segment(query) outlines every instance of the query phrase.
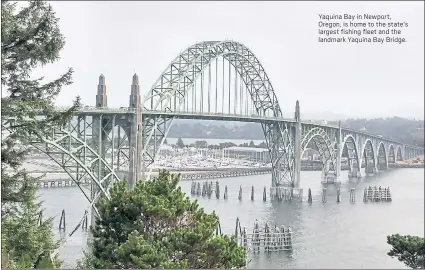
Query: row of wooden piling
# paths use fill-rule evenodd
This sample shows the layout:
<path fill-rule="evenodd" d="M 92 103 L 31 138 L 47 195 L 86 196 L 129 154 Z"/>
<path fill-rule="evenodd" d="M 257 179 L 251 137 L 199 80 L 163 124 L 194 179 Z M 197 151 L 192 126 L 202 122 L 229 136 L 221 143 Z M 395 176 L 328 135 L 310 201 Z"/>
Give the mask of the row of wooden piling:
<path fill-rule="evenodd" d="M 303 201 L 303 189 L 298 188 L 282 187 L 270 187 L 270 199 L 280 201 L 289 201 L 296 200 Z M 211 198 L 212 194 L 215 193 L 216 198 L 220 200 L 220 189 L 219 182 L 205 181 L 201 186 L 200 182 L 193 181 L 191 184 L 191 196 L 201 196 Z M 349 190 L 349 200 L 352 204 L 356 202 L 356 192 L 354 187 Z M 321 198 L 322 203 L 327 203 L 327 188 L 323 188 Z M 377 194 L 374 198 L 388 198 L 387 193 L 388 195 L 389 189 L 386 191 L 382 190 L 379 197 Z M 336 200 L 339 204 L 342 200 L 341 191 L 338 187 L 337 192 Z M 313 202 L 311 190 L 309 187 L 308 192 L 308 196 L 307 200 L 310 205 Z M 267 189 L 268 188 L 264 187 L 262 197 L 263 202 L 267 201 Z M 228 188 L 225 184 L 224 195 L 223 197 L 226 201 L 228 198 Z M 254 189 L 254 185 L 251 188 L 251 195 L 250 197 L 251 201 L 255 201 Z M 242 202 L 242 186 L 240 186 L 238 194 L 238 200 Z M 364 195 L 368 198 L 371 196 L 368 196 Z"/>
<path fill-rule="evenodd" d="M 292 230 L 290 226 L 281 225 L 280 227 L 276 225 L 272 228 L 266 223 L 262 228 L 256 219 L 252 232 L 253 233 L 248 233 L 246 228 L 241 226 L 239 218 L 237 218 L 236 221 L 235 234 L 238 244 L 244 247 L 245 251 L 253 251 L 254 253 L 259 252 L 263 250 L 267 252 L 287 250 L 292 250 Z"/>
<path fill-rule="evenodd" d="M 368 186 L 370 187 L 365 187 L 364 192 L 363 201 L 366 202 L 391 202 L 392 200 L 391 192 L 389 187 L 385 188 L 381 188 L 381 186 L 378 187 L 374 186 L 375 187 Z"/>
<path fill-rule="evenodd" d="M 356 200 L 355 195 L 355 188 L 351 188 L 349 192 L 349 200 L 351 203 L 355 203 Z M 322 203 L 326 203 L 327 201 L 327 188 L 322 188 L 322 193 L 321 199 Z M 342 201 L 341 191 L 340 188 L 337 189 L 336 202 L 339 203 Z M 309 204 L 312 204 L 312 197 L 311 190 L 309 187 L 308 194 L 308 200 L 307 200 Z"/>
<path fill-rule="evenodd" d="M 220 200 L 220 186 L 218 181 L 214 182 L 210 181 L 210 182 L 206 181 L 203 183 L 197 182 L 193 181 L 191 184 L 191 195 L 194 196 L 199 196 L 211 198 L 213 193 L 214 193 L 216 198 Z M 223 198 L 228 200 L 228 189 L 227 185 L 225 185 Z M 263 194 L 263 201 L 267 201 L 267 191 L 266 187 L 264 187 Z M 238 200 L 242 201 L 242 186 L 240 186 L 238 196 Z M 252 186 L 251 191 L 251 201 L 254 201 L 255 196 L 254 195 L 254 186 Z"/>

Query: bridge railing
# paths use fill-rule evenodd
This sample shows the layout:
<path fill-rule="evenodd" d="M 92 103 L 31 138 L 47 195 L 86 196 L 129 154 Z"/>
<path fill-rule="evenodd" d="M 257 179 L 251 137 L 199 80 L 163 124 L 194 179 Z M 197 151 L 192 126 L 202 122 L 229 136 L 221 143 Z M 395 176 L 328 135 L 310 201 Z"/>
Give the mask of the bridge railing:
<path fill-rule="evenodd" d="M 275 117 L 263 116 L 254 114 L 250 115 L 245 115 L 225 113 L 215 112 L 208 112 L 210 113 L 203 112 L 201 117 L 213 117 L 234 118 L 275 121 L 294 122 L 296 121 L 291 118 Z M 79 109 L 79 112 L 84 113 L 88 113 L 92 112 L 99 113 L 134 113 L 137 111 L 133 108 L 123 107 L 119 108 L 97 107 L 86 106 Z M 143 110 L 142 113 L 149 114 L 167 115 L 182 116 L 199 116 L 199 112 L 178 111 L 172 112 L 167 112 L 159 110 Z M 341 127 L 346 131 L 352 132 L 372 137 L 377 138 L 393 143 L 407 146 L 412 148 L 422 150 L 423 148 L 416 146 L 407 145 L 403 143 L 388 139 L 375 134 L 372 134 L 367 132 L 350 129 L 351 128 Z M 318 126 L 338 129 L 339 127 L 336 125 L 326 124 L 310 121 L 302 121 L 302 124 L 310 125 L 314 125 Z M 67 111 L 72 107 L 66 106 L 59 106 L 55 108 L 59 111 Z"/>
<path fill-rule="evenodd" d="M 78 108 L 78 112 L 83 112 L 81 113 L 88 112 L 97 112 L 102 113 L 100 112 L 109 113 L 116 113 L 114 112 L 123 113 L 134 113 L 136 110 L 134 108 L 124 107 L 118 108 L 98 107 L 94 107 L 86 106 L 79 109 Z M 58 107 L 54 107 L 59 111 L 66 111 L 70 109 L 72 107 L 66 106 L 60 106 Z"/>
<path fill-rule="evenodd" d="M 263 120 L 280 121 L 291 122 L 295 122 L 295 120 L 294 119 L 278 117 L 263 116 L 255 114 L 250 115 L 238 114 L 227 113 L 215 112 L 202 112 L 202 116 L 205 117 L 211 116 L 214 117 L 235 118 L 247 118 Z M 198 112 L 179 111 L 173 112 L 166 112 L 159 110 L 145 110 L 141 113 L 152 114 L 165 115 L 170 114 L 168 115 L 185 116 L 198 116 L 201 114 Z"/>

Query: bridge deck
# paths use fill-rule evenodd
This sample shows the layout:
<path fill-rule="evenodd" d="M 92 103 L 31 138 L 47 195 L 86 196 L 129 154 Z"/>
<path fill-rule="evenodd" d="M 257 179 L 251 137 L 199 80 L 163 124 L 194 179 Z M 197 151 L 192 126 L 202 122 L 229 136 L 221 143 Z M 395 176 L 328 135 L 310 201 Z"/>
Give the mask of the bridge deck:
<path fill-rule="evenodd" d="M 253 114 L 251 115 L 229 114 L 225 113 L 187 112 L 171 112 L 148 110 L 142 110 L 142 115 L 149 116 L 157 115 L 155 116 L 173 117 L 176 119 L 190 119 L 194 120 L 196 119 L 203 120 L 230 121 L 248 122 L 259 123 L 282 122 L 289 123 L 293 123 L 297 122 L 293 118 L 289 118 L 262 116 Z M 136 113 L 135 109 L 123 107 L 119 108 L 99 107 L 83 107 L 76 114 L 83 114 L 89 116 L 95 116 L 109 114 L 121 114 L 123 115 Z M 396 144 L 405 145 L 405 144 L 377 135 L 362 131 L 355 130 L 343 127 L 340 128 L 344 131 L 359 134 Z M 317 127 L 339 129 L 339 126 L 334 125 L 318 123 L 315 121 L 301 121 L 301 125 L 308 125 Z M 57 110 L 61 111 L 65 111 L 69 109 L 69 107 L 57 107 Z M 412 146 L 408 146 L 415 149 L 424 149 L 417 146 Z"/>

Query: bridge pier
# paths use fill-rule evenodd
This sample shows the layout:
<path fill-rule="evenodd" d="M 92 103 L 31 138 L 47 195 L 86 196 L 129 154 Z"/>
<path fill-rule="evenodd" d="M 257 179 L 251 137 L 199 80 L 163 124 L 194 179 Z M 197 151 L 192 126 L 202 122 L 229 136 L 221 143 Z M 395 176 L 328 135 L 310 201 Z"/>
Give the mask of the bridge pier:
<path fill-rule="evenodd" d="M 104 123 L 103 114 L 98 116 L 93 116 L 93 129 L 92 131 L 93 135 L 93 139 L 92 143 L 94 149 L 97 149 L 97 151 L 102 160 L 105 160 L 105 149 L 106 144 L 105 127 Z M 96 98 L 96 107 L 99 108 L 107 107 L 107 98 L 105 78 L 102 73 L 99 78 L 99 81 Z M 97 216 L 94 206 L 96 202 L 96 197 L 100 191 L 98 186 L 92 181 L 91 183 L 90 196 L 93 203 L 93 207 L 91 209 L 91 225 L 94 227 Z M 104 166 L 101 162 L 101 159 L 96 166 L 98 178 L 99 183 L 105 176 Z"/>
<path fill-rule="evenodd" d="M 365 171 L 366 175 L 371 176 L 372 176 L 378 173 L 378 171 L 374 163 L 370 162 L 368 163 L 367 163 L 365 167 Z"/>
<path fill-rule="evenodd" d="M 332 161 L 328 161 L 327 163 L 323 165 L 322 172 L 322 177 L 321 182 L 331 184 L 340 182 L 340 179 L 338 175 L 337 170 L 331 170 L 331 165 Z"/>
<path fill-rule="evenodd" d="M 360 178 L 362 177 L 361 173 L 359 169 L 355 167 L 353 167 L 355 168 L 351 167 L 348 173 L 348 177 L 351 178 Z"/>
<path fill-rule="evenodd" d="M 294 136 L 294 153 L 295 157 L 294 158 L 293 187 L 299 188 L 300 184 L 301 164 L 301 155 L 302 151 L 301 146 L 301 139 L 302 133 L 301 128 L 300 109 L 299 102 L 297 99 L 296 103 L 295 112 L 295 120 L 296 120 Z"/>
<path fill-rule="evenodd" d="M 134 108 L 136 111 L 136 113 L 132 115 L 130 130 L 129 147 L 130 145 L 129 170 L 128 185 L 131 189 L 133 187 L 136 181 L 141 180 L 142 174 L 142 149 L 143 145 L 142 140 L 142 118 L 141 101 L 139 81 L 137 74 L 134 74 L 132 80 L 130 100 L 130 108 Z M 145 169 L 143 167 L 143 172 Z"/>

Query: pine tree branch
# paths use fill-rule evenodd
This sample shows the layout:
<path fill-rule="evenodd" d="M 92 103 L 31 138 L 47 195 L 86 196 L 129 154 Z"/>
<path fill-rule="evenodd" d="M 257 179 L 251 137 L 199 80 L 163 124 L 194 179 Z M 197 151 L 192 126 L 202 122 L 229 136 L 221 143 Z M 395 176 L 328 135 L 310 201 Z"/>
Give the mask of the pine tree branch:
<path fill-rule="evenodd" d="M 16 37 L 16 39 L 12 41 L 9 41 L 9 43 L 1 46 L 2 54 L 7 54 L 10 50 L 23 45 L 27 43 L 34 37 L 38 35 L 42 29 L 46 26 L 49 20 L 49 16 L 51 12 L 51 6 L 49 5 L 45 15 L 39 24 L 31 31 L 24 36 L 22 37 Z M 33 1 L 30 6 L 25 9 L 19 13 L 16 17 L 18 18 L 16 19 L 23 18 L 23 15 L 28 15 L 32 10 L 35 6 L 37 4 L 41 2 L 42 1 Z"/>

